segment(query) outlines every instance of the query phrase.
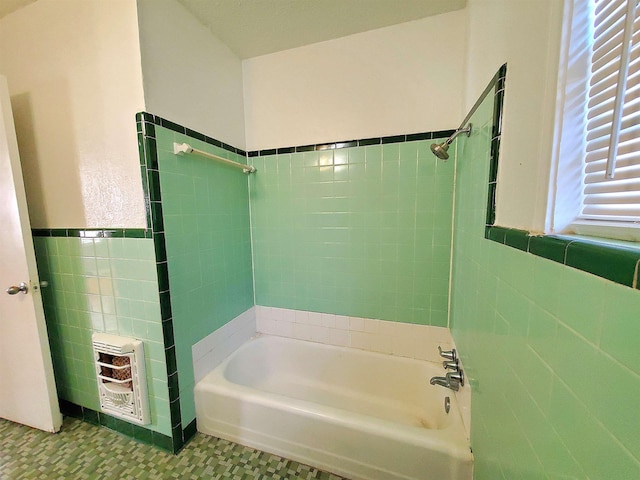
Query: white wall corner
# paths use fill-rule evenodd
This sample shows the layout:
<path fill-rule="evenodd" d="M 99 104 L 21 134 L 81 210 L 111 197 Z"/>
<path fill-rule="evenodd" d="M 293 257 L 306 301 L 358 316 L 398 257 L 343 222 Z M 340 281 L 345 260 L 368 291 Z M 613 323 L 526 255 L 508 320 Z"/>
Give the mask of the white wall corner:
<path fill-rule="evenodd" d="M 239 148 L 245 149 L 245 131 L 242 62 L 228 47 L 176 0 L 137 0 L 140 30 L 140 44 L 146 108 L 152 113 Z"/>

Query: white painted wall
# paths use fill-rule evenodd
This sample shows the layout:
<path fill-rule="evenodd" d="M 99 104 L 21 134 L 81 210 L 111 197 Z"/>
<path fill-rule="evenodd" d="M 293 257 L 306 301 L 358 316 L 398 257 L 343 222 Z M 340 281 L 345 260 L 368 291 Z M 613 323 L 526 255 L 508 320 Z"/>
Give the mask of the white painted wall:
<path fill-rule="evenodd" d="M 468 0 L 468 29 L 466 111 L 468 111 L 501 65 L 507 63 L 507 72 L 502 139 L 501 143 L 497 197 L 497 225 L 527 229 L 542 232 L 544 228 L 553 142 L 557 89 L 557 81 L 564 0 Z"/>
<path fill-rule="evenodd" d="M 250 59 L 243 61 L 247 149 L 252 150 L 409 133 L 456 128 L 463 117 L 467 12 L 462 10 Z"/>
<path fill-rule="evenodd" d="M 8 79 L 20 149 L 32 227 L 37 228 L 56 228 L 119 227 L 140 228 L 146 226 L 143 193 L 140 177 L 135 122 L 135 113 L 144 109 L 136 8 L 132 0 L 41 0 L 0 19 L 0 73 L 6 75 Z"/>
<path fill-rule="evenodd" d="M 181 5 L 174 0 L 137 0 L 140 23 L 140 41 L 145 99 L 147 111 L 205 134 L 239 148 L 245 148 L 245 138 L 242 75 L 242 63 L 231 51 Z"/>

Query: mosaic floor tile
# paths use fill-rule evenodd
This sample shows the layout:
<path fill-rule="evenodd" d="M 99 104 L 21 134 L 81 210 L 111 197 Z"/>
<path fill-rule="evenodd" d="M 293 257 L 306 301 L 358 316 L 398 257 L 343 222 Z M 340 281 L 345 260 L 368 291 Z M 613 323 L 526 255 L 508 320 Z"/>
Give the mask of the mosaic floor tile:
<path fill-rule="evenodd" d="M 62 429 L 58 434 L 51 434 L 0 419 L 0 479 L 92 480 L 105 479 L 188 479 L 275 480 L 295 479 L 344 480 L 339 476 L 271 454 L 198 433 L 178 455 L 172 455 L 132 440 L 112 431 L 72 418 L 65 418 Z"/>

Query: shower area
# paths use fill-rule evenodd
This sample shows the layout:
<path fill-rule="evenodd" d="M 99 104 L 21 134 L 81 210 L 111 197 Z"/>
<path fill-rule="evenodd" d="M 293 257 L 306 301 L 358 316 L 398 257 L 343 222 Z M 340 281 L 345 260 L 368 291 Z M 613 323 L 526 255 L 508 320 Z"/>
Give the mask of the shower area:
<path fill-rule="evenodd" d="M 160 286 L 171 314 L 163 312 L 163 317 L 171 320 L 175 342 L 183 425 L 193 421 L 192 392 L 195 382 L 205 374 L 206 366 L 198 363 L 213 349 L 209 336 L 251 316 L 259 331 L 330 344 L 355 347 L 428 359 L 434 356 L 420 342 L 422 329 L 438 332 L 444 348 L 451 346 L 451 338 L 439 331 L 446 330 L 451 246 L 454 161 L 442 162 L 433 156 L 429 144 L 447 139 L 453 130 L 308 146 L 286 147 L 275 151 L 245 152 L 219 143 L 157 116 L 145 113 L 139 115 L 141 143 L 144 147 L 149 208 L 157 261 L 166 263 L 168 286 Z M 214 156 L 245 164 L 256 173 L 247 174 L 210 156 Z M 175 145 L 186 144 L 207 155 L 177 152 Z M 414 328 L 414 340 L 410 342 L 411 333 L 401 332 L 403 326 Z M 396 339 L 405 335 L 408 345 L 398 346 Z M 374 319 L 388 325 L 375 327 Z"/>
<path fill-rule="evenodd" d="M 409 361 L 437 367 L 424 376 L 446 375 L 438 349 L 450 350 L 455 347 L 449 331 L 450 295 L 456 163 L 466 141 L 484 137 L 490 116 L 453 130 L 462 118 L 448 97 L 439 97 L 427 106 L 429 121 L 405 127 L 404 116 L 383 119 L 386 127 L 372 125 L 381 118 L 372 111 L 369 122 L 354 121 L 345 129 L 336 121 L 345 110 L 338 105 L 330 113 L 316 106 L 305 113 L 285 99 L 270 107 L 271 91 L 287 90 L 288 74 L 303 71 L 307 56 L 293 58 L 276 73 L 259 58 L 236 69 L 235 85 L 242 78 L 244 132 L 236 138 L 227 130 L 234 116 L 205 132 L 221 132 L 217 138 L 193 128 L 199 109 L 180 109 L 167 103 L 167 92 L 150 83 L 148 110 L 137 115 L 148 216 L 159 272 L 162 317 L 168 365 L 176 365 L 169 375 L 173 436 L 186 441 L 195 429 L 312 463 L 358 478 L 422 478 L 425 465 L 403 470 L 390 452 L 378 456 L 391 439 L 398 440 L 397 453 L 411 465 L 427 450 L 441 461 L 436 469 L 444 478 L 465 479 L 471 476 L 471 453 L 469 448 L 470 388 L 466 383 L 456 392 L 444 385 L 429 385 L 429 378 L 409 377 L 401 389 L 417 402 L 427 394 L 434 411 L 426 413 L 395 403 L 398 396 L 389 391 L 373 394 L 384 411 L 404 413 L 366 415 L 362 427 L 350 428 L 353 409 L 329 400 L 335 430 L 303 421 L 301 431 L 323 428 L 328 438 L 341 438 L 349 429 L 353 445 L 363 445 L 364 458 L 352 452 L 323 452 L 296 436 L 278 439 L 257 431 L 266 424 L 268 431 L 296 429 L 296 418 L 289 413 L 270 409 L 280 384 L 280 394 L 294 391 L 277 375 L 254 382 L 233 374 L 235 387 L 221 395 L 211 375 L 228 382 L 227 372 L 247 371 L 245 359 L 225 360 L 243 350 L 255 365 L 305 364 L 294 355 L 254 357 L 248 344 L 252 336 L 278 337 L 307 345 L 307 356 L 319 345 L 338 353 L 348 349 Z M 179 16 L 180 12 L 158 12 L 151 2 L 142 2 L 143 67 L 173 64 L 178 71 L 196 68 L 181 57 L 166 58 L 166 36 L 180 43 L 185 29 L 153 20 L 155 15 Z M 335 375 L 315 381 L 303 370 L 287 375 L 283 367 L 284 378 L 308 378 L 309 391 L 322 392 L 311 384 L 323 384 L 339 398 L 360 398 L 376 384 L 375 378 L 359 387 L 354 379 L 371 374 L 360 370 L 338 386 L 330 384 Z M 420 25 L 414 34 L 441 31 L 450 39 L 458 31 L 455 25 L 429 19 L 429 30 Z M 307 121 L 270 132 L 270 111 L 281 121 L 304 114 Z M 322 403 L 323 392 L 312 398 L 279 396 L 279 404 Z M 361 442 L 379 424 L 391 437 L 381 436 L 375 449 Z M 340 59 L 332 48 L 318 56 L 331 65 L 349 60 L 348 48 Z M 440 88 L 461 87 L 462 79 L 443 76 Z M 358 471 L 375 456 L 392 457 L 389 462 Z M 323 74 L 304 93 L 325 89 Z M 220 430 L 220 414 L 238 422 Z M 320 123 L 323 142 L 308 141 Z M 409 446 L 397 436 L 403 430 L 416 441 Z M 407 67 L 401 57 L 391 61 L 399 70 Z M 386 80 L 394 84 L 401 79 L 390 71 Z M 266 342 L 260 352 L 281 350 Z M 321 99 L 328 99 L 337 86 L 330 86 Z M 300 445 L 304 452 L 285 449 L 292 444 Z M 385 136 L 371 137 L 375 131 L 390 132 Z M 377 41 L 399 41 L 394 35 Z M 448 400 L 451 413 L 445 413 L 445 396 Z M 238 168 L 219 158 L 247 166 Z M 301 88 L 297 80 L 288 89 Z M 163 39 L 156 32 L 163 25 Z M 165 67 L 164 75 L 176 75 Z M 319 415 L 309 410 L 307 418 Z M 337 361 L 328 356 L 327 365 Z M 407 384 L 425 387 L 417 390 Z"/>
<path fill-rule="evenodd" d="M 356 478 L 419 478 L 429 465 L 440 478 L 470 479 L 471 455 L 468 445 L 469 393 L 449 385 L 430 386 L 422 376 L 437 376 L 442 370 L 439 350 L 455 347 L 447 327 L 456 154 L 459 143 L 452 141 L 468 128 L 245 152 L 147 112 L 137 115 L 156 259 L 165 264 L 167 279 L 162 291 L 163 329 L 170 327 L 175 349 L 177 396 L 171 400 L 179 410 L 179 425 L 273 452 Z M 249 406 L 250 400 L 266 390 L 269 406 L 275 394 L 286 406 L 296 402 L 286 395 L 305 400 L 296 410 L 328 400 L 328 412 L 307 414 L 331 419 L 337 430 L 303 420 L 298 426 L 292 413 Z M 322 443 L 297 450 L 290 445 L 305 445 L 304 438 L 248 435 L 267 422 L 268 430 L 325 431 L 326 438 L 351 438 L 345 450 L 325 451 Z M 271 381 L 261 376 L 247 397 L 238 392 L 217 396 L 216 374 L 225 383 L 231 370 L 242 376 L 252 362 L 276 374 Z M 225 357 L 257 334 L 294 341 L 291 348 L 267 345 L 258 351 L 284 351 L 276 360 L 264 352 L 226 366 Z M 325 356 L 324 364 L 341 368 L 316 380 L 303 369 L 288 376 L 286 364 L 314 363 Z M 359 428 L 353 423 L 359 416 L 348 404 L 358 399 L 376 398 Z M 371 392 L 375 379 L 358 385 L 357 379 L 368 378 L 375 363 L 378 372 L 390 370 L 381 392 Z M 353 360 L 357 367 L 349 374 L 349 347 L 372 354 L 370 359 Z M 280 382 L 297 376 L 309 386 L 307 395 Z M 415 362 L 414 373 L 392 383 L 404 362 Z M 375 443 L 364 441 L 376 427 L 391 434 Z M 223 428 L 211 418 L 238 419 L 239 425 Z M 403 470 L 395 457 L 401 453 L 414 467 Z M 368 455 L 362 458 L 348 445 L 363 444 Z M 379 465 L 371 460 L 385 452 L 389 459 Z M 404 427 L 412 442 L 406 443 L 397 435 Z M 389 441 L 397 441 L 396 455 L 388 452 Z M 426 400 L 430 411 L 412 410 Z M 434 150 L 451 157 L 448 162 L 435 157 Z M 344 379 L 331 387 L 341 369 Z M 322 391 L 334 391 L 330 399 Z M 399 358 L 395 367 L 390 355 Z"/>
<path fill-rule="evenodd" d="M 171 400 L 185 442 L 188 432 L 199 431 L 275 453 L 355 478 L 421 478 L 429 468 L 440 478 L 467 480 L 471 474 L 472 456 L 469 448 L 470 394 L 457 359 L 439 352 L 455 348 L 448 327 L 456 159 L 472 131 L 471 123 L 462 128 L 246 152 L 154 114 L 139 113 L 138 127 L 156 258 L 166 270 L 166 283 L 161 287 L 163 326 L 174 341 L 177 393 Z M 334 450 L 326 448 L 331 438 L 345 438 Z M 265 374 L 253 373 L 249 365 L 265 365 Z M 489 116 L 475 135 L 493 127 Z M 494 104 L 493 90 L 489 89 L 485 103 Z M 324 441 L 307 434 L 324 431 Z M 429 386 L 428 377 L 442 380 Z M 387 377 L 372 378 L 374 370 Z M 404 369 L 414 374 L 398 375 Z"/>

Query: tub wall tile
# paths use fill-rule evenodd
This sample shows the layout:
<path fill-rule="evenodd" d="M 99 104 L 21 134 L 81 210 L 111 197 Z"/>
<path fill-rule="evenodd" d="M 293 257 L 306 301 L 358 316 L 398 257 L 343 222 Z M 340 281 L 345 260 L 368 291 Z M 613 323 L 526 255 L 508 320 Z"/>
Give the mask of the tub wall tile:
<path fill-rule="evenodd" d="M 257 307 L 252 307 L 221 327 L 192 346 L 192 353 L 195 382 L 197 382 L 217 366 L 228 356 L 250 338 L 256 335 L 257 329 L 256 321 Z"/>
<path fill-rule="evenodd" d="M 188 425 L 194 420 L 193 389 L 195 383 L 193 346 L 254 305 L 251 240 L 249 214 L 249 190 L 247 177 L 228 167 L 196 155 L 175 156 L 172 143 L 188 143 L 194 147 L 236 161 L 246 160 L 243 153 L 229 146 L 223 147 L 207 141 L 204 136 L 191 131 L 186 135 L 186 129 L 162 118 L 154 127 L 155 138 L 150 166 L 155 175 L 151 200 L 161 201 L 161 209 L 153 212 L 162 216 L 154 219 L 154 235 L 158 240 L 156 255 L 167 262 L 158 264 L 158 274 L 162 291 L 170 292 L 170 309 L 166 318 L 173 325 L 174 347 L 179 378 L 181 415 L 182 426 Z"/>
<path fill-rule="evenodd" d="M 367 318 L 345 316 L 271 307 L 255 306 L 256 328 L 259 333 L 269 334 L 334 345 L 343 346 L 437 362 L 442 360 L 438 353 L 437 346 L 440 345 L 445 350 L 453 347 L 453 341 L 447 328 L 396 322 Z"/>
<path fill-rule="evenodd" d="M 257 152 L 248 158 L 258 170 L 258 174 L 250 177 L 251 207 L 256 304 L 311 312 L 311 324 L 332 328 L 331 319 L 322 319 L 321 313 L 447 327 L 448 316 L 447 305 L 451 241 L 454 162 L 438 162 L 429 150 L 429 144 L 437 140 L 434 132 L 410 142 L 405 135 L 383 145 L 381 139 L 375 139 L 375 145 L 365 141 L 319 151 L 312 149 Z"/>
<path fill-rule="evenodd" d="M 524 478 L 640 478 L 639 421 L 636 415 L 627 415 L 629 401 L 640 389 L 637 314 L 640 304 L 639 291 L 624 285 L 628 278 L 618 283 L 605 279 L 614 263 L 602 265 L 594 275 L 563 264 L 566 249 L 561 242 L 553 241 L 545 247 L 540 238 L 530 237 L 528 253 L 523 247 L 523 238 L 509 238 L 509 229 L 497 229 L 485 240 L 487 186 L 495 166 L 490 166 L 491 138 L 479 133 L 491 128 L 493 121 L 490 114 L 480 115 L 482 108 L 470 118 L 475 131 L 465 142 L 463 153 L 458 159 L 456 186 L 452 292 L 451 305 L 451 329 L 462 358 L 473 393 L 473 425 L 471 441 L 475 460 L 474 479 L 481 480 Z M 597 260 L 599 251 L 575 246 L 577 253 L 589 251 Z M 622 271 L 633 262 L 621 262 L 618 266 Z M 505 158 L 500 162 L 518 162 L 515 158 Z M 490 94 L 484 101 L 491 105 L 493 98 Z M 582 262 L 587 257 L 575 254 Z M 579 267 L 577 260 L 568 265 Z"/>

